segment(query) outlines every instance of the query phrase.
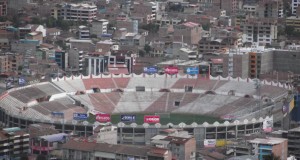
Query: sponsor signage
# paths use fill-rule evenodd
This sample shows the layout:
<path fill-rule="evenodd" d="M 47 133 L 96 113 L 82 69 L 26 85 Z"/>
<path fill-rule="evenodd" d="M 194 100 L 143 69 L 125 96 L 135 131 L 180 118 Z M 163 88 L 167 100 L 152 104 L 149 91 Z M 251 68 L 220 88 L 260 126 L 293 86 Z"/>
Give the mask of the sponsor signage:
<path fill-rule="evenodd" d="M 144 116 L 144 123 L 160 123 L 160 116 L 156 115 L 148 115 Z"/>
<path fill-rule="evenodd" d="M 200 74 L 199 73 L 199 69 L 196 67 L 189 67 L 186 69 L 186 73 L 192 75 Z"/>
<path fill-rule="evenodd" d="M 51 112 L 52 116 L 59 116 L 63 117 L 64 115 L 64 113 L 62 112 Z"/>
<path fill-rule="evenodd" d="M 73 119 L 76 120 L 86 120 L 88 117 L 89 116 L 85 113 L 73 113 Z"/>
<path fill-rule="evenodd" d="M 135 122 L 136 118 L 136 116 L 134 115 L 121 115 L 121 121 L 124 122 Z"/>
<path fill-rule="evenodd" d="M 204 142 L 204 147 L 209 147 L 207 148 L 211 147 L 215 147 L 216 145 L 216 139 L 205 139 Z"/>
<path fill-rule="evenodd" d="M 170 66 L 165 68 L 165 73 L 168 74 L 177 74 L 179 71 L 178 67 Z"/>
<path fill-rule="evenodd" d="M 289 112 L 289 108 L 288 104 L 285 104 L 282 106 L 282 110 L 283 114 L 287 114 L 285 113 Z"/>
<path fill-rule="evenodd" d="M 24 77 L 20 77 L 18 80 L 19 85 L 25 85 L 26 81 L 25 81 Z"/>
<path fill-rule="evenodd" d="M 111 120 L 111 118 L 110 114 L 97 114 L 96 117 L 96 121 L 101 122 L 110 122 Z"/>
<path fill-rule="evenodd" d="M 151 74 L 157 73 L 158 71 L 156 67 L 151 66 L 149 67 L 144 67 L 144 73 Z"/>

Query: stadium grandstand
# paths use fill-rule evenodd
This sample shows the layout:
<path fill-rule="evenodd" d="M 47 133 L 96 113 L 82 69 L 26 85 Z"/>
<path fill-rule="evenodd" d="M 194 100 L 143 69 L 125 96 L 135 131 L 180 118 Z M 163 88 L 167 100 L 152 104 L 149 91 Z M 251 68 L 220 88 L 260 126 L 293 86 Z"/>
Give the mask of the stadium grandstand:
<path fill-rule="evenodd" d="M 91 76 L 75 76 L 52 79 L 52 82 L 44 82 L 8 90 L 0 96 L 0 121 L 9 127 L 18 127 L 25 128 L 30 124 L 39 122 L 53 124 L 60 130 L 64 132 L 73 132 L 74 130 L 81 135 L 89 135 L 93 133 L 93 121 L 86 122 L 76 121 L 73 120 L 73 113 L 86 113 L 92 116 L 96 113 L 100 113 L 113 115 L 132 114 L 162 114 L 193 115 L 213 117 L 218 119 L 222 118 L 224 122 L 215 122 L 211 124 L 203 121 L 186 124 L 183 118 L 181 123 L 175 124 L 171 121 L 165 124 L 127 123 L 119 122 L 115 124 L 119 127 L 119 142 L 139 144 L 146 143 L 154 133 L 157 133 L 160 128 L 165 128 L 174 127 L 187 128 L 198 140 L 197 145 L 203 144 L 199 139 L 212 138 L 220 138 L 227 139 L 236 137 L 240 134 L 245 133 L 259 132 L 264 119 L 263 117 L 270 116 L 272 112 L 279 111 L 282 107 L 282 101 L 288 94 L 291 87 L 286 84 L 262 81 L 260 88 L 255 88 L 255 81 L 252 79 L 246 79 L 227 77 L 212 77 L 205 79 L 187 75 L 161 75 L 155 74 L 151 75 L 143 74 L 139 75 L 133 74 L 128 75 L 124 74 L 115 75 L 111 74 L 105 75 Z M 120 138 L 126 135 L 132 138 Z"/>

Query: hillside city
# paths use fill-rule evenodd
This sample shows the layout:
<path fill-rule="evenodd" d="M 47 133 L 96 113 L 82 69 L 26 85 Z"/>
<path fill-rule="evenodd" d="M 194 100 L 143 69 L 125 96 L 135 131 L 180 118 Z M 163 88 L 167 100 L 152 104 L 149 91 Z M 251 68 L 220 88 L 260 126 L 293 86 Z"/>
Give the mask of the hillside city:
<path fill-rule="evenodd" d="M 0 0 L 0 160 L 295 160 L 300 159 L 300 88 L 300 12 L 300 0 L 64 0 Z"/>

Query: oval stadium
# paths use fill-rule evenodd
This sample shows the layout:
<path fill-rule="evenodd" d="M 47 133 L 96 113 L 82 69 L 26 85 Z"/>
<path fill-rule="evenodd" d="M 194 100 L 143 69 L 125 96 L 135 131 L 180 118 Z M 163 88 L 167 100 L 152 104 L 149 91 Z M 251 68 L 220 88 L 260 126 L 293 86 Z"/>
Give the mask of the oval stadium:
<path fill-rule="evenodd" d="M 50 82 L 43 82 L 8 90 L 1 95 L 0 106 L 0 120 L 6 127 L 17 127 L 26 128 L 29 124 L 38 123 L 45 123 L 55 125 L 56 129 L 66 133 L 74 132 L 79 135 L 84 136 L 92 135 L 95 124 L 95 115 L 98 113 L 111 115 L 111 123 L 118 127 L 118 142 L 126 144 L 144 144 L 150 141 L 150 138 L 157 134 L 160 130 L 168 128 L 181 128 L 189 132 L 189 134 L 194 135 L 197 141 L 197 145 L 203 145 L 203 139 L 231 139 L 247 133 L 260 132 L 265 118 L 273 115 L 274 119 L 282 117 L 282 111 L 283 100 L 288 94 L 291 87 L 285 84 L 265 81 L 258 82 L 252 79 L 213 77 L 206 79 L 188 75 L 161 75 L 155 74 L 151 75 L 143 74 L 139 75 L 135 74 L 125 75 L 102 74 L 97 76 L 77 76 L 58 78 L 54 79 Z M 160 117 L 160 123 L 144 123 L 143 119 L 144 115 L 154 115 Z M 74 113 L 87 113 L 89 116 L 87 121 L 77 121 L 73 119 Z M 121 122 L 121 115 L 135 115 L 137 119 L 133 122 Z"/>

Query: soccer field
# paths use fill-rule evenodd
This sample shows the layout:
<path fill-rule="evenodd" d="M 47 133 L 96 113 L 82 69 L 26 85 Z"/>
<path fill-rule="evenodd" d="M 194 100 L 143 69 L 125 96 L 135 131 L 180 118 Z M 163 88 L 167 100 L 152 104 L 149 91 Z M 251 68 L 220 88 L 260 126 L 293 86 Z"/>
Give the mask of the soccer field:
<path fill-rule="evenodd" d="M 223 121 L 217 118 L 203 115 L 184 114 L 183 114 L 171 114 L 167 115 L 161 115 L 160 118 L 160 123 L 164 125 L 168 123 L 172 123 L 175 125 L 176 125 L 182 122 L 188 124 L 195 122 L 199 124 L 201 124 L 205 122 L 207 122 L 211 124 L 215 122 L 216 121 L 221 122 L 219 123 L 223 122 Z M 111 115 L 111 122 L 114 124 L 116 124 L 120 122 L 121 120 L 121 115 L 136 115 L 136 119 L 135 123 L 139 124 L 143 124 L 144 122 L 144 115 L 155 115 L 153 114 L 142 114 L 140 113 L 136 114 L 132 114 L 128 113 L 130 114 L 115 114 Z M 95 117 L 94 115 L 90 115 L 89 118 L 89 122 L 93 123 L 94 121 L 95 123 Z"/>

